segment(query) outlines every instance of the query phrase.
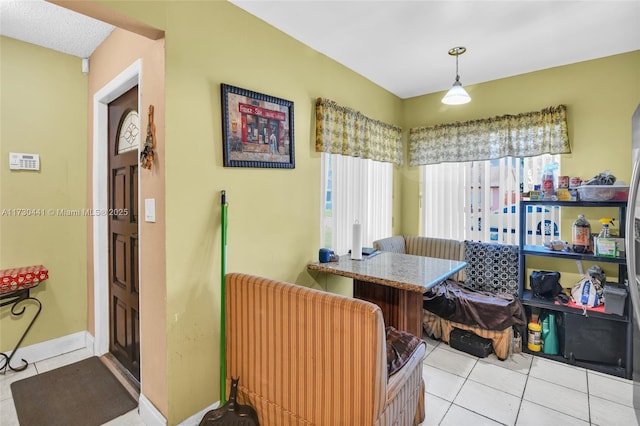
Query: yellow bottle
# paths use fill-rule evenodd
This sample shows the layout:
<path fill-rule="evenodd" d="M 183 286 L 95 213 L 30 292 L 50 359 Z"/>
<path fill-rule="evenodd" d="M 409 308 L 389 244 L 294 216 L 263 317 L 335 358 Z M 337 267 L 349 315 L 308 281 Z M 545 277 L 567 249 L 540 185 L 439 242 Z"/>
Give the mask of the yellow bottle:
<path fill-rule="evenodd" d="M 530 322 L 528 325 L 528 341 L 527 346 L 530 351 L 539 352 L 542 348 L 541 334 L 542 328 L 539 323 Z"/>

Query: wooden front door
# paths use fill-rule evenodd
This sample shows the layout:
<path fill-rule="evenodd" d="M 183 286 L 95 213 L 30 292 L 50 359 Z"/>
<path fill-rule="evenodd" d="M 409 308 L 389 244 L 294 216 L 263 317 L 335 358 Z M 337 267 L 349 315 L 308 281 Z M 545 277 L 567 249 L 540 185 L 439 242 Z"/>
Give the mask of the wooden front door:
<path fill-rule="evenodd" d="M 139 291 L 138 260 L 138 147 L 140 138 L 138 112 L 138 87 L 136 86 L 109 104 L 108 111 L 109 135 L 109 212 L 109 259 L 110 287 L 109 291 L 110 327 L 110 337 L 109 350 L 122 365 L 139 381 L 140 375 Z"/>

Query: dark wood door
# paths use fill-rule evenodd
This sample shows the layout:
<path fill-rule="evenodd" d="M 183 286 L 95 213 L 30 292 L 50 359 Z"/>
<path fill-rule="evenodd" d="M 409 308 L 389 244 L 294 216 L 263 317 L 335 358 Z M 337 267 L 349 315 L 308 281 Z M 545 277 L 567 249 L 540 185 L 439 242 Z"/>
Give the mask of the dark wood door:
<path fill-rule="evenodd" d="M 139 288 L 138 265 L 138 146 L 140 137 L 138 113 L 138 90 L 136 86 L 109 104 L 109 207 L 109 258 L 110 280 L 109 302 L 110 314 L 110 351 L 127 370 L 139 381 L 140 378 Z"/>

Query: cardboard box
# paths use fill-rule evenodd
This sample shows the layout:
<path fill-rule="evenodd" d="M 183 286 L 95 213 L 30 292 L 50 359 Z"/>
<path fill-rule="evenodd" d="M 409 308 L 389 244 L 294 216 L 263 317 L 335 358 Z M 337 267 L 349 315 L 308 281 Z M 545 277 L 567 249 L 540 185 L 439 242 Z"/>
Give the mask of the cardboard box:
<path fill-rule="evenodd" d="M 611 237 L 607 238 L 594 237 L 594 252 L 596 256 L 614 258 L 623 256 L 624 250 L 624 238 Z"/>

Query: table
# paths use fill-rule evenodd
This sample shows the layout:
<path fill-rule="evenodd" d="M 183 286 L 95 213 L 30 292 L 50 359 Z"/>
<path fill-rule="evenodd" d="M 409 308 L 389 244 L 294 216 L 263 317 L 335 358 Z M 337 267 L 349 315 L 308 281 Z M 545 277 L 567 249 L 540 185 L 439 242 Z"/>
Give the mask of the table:
<path fill-rule="evenodd" d="M 386 252 L 381 252 L 373 257 L 361 260 L 351 260 L 349 255 L 340 256 L 339 261 L 335 262 L 323 263 L 316 262 L 308 265 L 307 269 L 331 274 L 353 278 L 353 291 L 354 297 L 372 302 L 379 306 L 382 310 L 385 325 L 422 337 L 422 310 L 423 294 L 431 288 L 467 266 L 465 262 L 460 261 Z"/>
<path fill-rule="evenodd" d="M 27 368 L 28 362 L 22 358 L 23 365 L 18 367 L 11 366 L 11 361 L 41 311 L 42 305 L 38 299 L 30 295 L 30 290 L 38 285 L 43 281 L 48 280 L 48 269 L 42 265 L 30 266 L 0 270 L 0 307 L 11 305 L 11 315 L 18 317 L 24 314 L 26 309 L 25 303 L 30 300 L 37 305 L 37 310 L 34 316 L 26 328 L 10 355 L 4 353 L 0 353 L 0 371 L 5 372 L 7 368 L 16 371 L 21 371 Z"/>

